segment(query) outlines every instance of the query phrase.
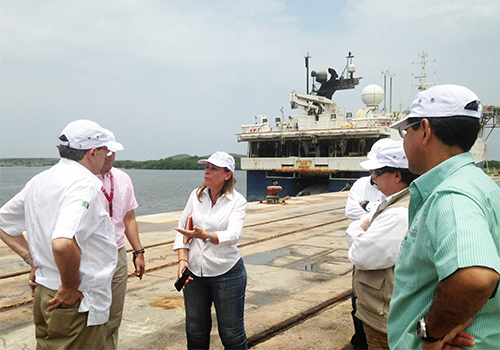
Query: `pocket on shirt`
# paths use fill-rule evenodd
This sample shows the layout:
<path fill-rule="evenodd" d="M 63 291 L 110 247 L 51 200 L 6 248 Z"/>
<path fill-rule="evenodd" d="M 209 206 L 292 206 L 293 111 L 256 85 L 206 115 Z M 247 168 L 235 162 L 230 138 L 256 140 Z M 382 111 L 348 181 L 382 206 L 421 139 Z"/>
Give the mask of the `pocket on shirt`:
<path fill-rule="evenodd" d="M 409 232 L 403 240 L 401 246 L 395 268 L 395 284 L 400 284 L 408 290 L 412 291 L 416 289 L 417 283 L 418 273 L 413 257 L 416 248 L 415 246 L 416 238 L 412 236 Z"/>

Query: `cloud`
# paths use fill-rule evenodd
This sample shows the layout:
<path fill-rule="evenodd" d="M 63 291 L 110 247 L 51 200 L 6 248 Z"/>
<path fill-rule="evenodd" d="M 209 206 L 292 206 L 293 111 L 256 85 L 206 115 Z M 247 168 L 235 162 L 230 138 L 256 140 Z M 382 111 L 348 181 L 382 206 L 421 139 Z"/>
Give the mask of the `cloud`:
<path fill-rule="evenodd" d="M 357 89 L 334 94 L 334 100 L 353 112 L 362 107 L 360 96 L 363 87 L 373 83 L 383 85 L 382 71 L 389 70 L 393 75 L 394 105 L 406 108 L 417 93 L 415 76 L 420 73 L 418 54 L 425 50 L 436 62 L 428 64 L 429 82 L 456 83 L 468 86 L 488 104 L 499 104 L 500 55 L 498 27 L 499 5 L 497 0 L 461 1 L 326 1 L 295 2 L 279 1 L 137 1 L 125 0 L 71 2 L 56 0 L 37 2 L 22 0 L 14 2 L 3 2 L 0 14 L 1 48 L 0 85 L 0 157 L 57 157 L 55 146 L 58 134 L 67 123 L 78 118 L 92 119 L 112 130 L 126 148 L 117 158 L 139 160 L 164 158 L 179 153 L 205 155 L 219 149 L 244 154 L 247 144 L 237 144 L 235 134 L 242 124 L 252 123 L 254 114 L 267 114 L 272 121 L 283 105 L 286 114 L 296 113 L 289 108 L 288 93 L 293 90 L 305 91 L 304 55 L 311 54 L 311 69 L 344 68 L 348 51 L 354 52 L 357 74 L 364 77 Z"/>

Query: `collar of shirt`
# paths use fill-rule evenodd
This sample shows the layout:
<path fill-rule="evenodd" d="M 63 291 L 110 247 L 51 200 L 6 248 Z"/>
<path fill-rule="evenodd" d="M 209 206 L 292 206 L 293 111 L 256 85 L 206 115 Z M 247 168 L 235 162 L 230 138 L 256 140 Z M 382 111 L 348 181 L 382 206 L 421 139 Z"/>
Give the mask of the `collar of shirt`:
<path fill-rule="evenodd" d="M 90 178 L 91 178 L 94 184 L 99 190 L 102 186 L 102 184 L 98 178 L 87 168 L 78 162 L 76 161 L 65 158 L 61 158 L 59 162 L 62 165 L 72 167 L 83 173 Z M 89 176 L 89 174 L 91 175 L 93 176 Z"/>
<path fill-rule="evenodd" d="M 229 200 L 233 200 L 234 198 L 234 193 L 231 193 L 227 192 L 229 193 L 224 193 L 218 200 L 224 197 L 225 197 Z M 203 195 L 206 195 L 211 201 L 211 198 L 209 193 L 209 189 L 207 186 L 203 191 Z"/>
<path fill-rule="evenodd" d="M 404 193 L 408 191 L 408 187 L 400 191 L 389 196 L 385 196 L 384 194 L 381 194 L 381 203 L 383 202 L 387 202 L 387 205 L 398 199 L 404 195 Z"/>
<path fill-rule="evenodd" d="M 104 183 L 105 177 L 109 179 L 110 178 L 111 170 L 111 169 L 103 175 L 102 174 L 98 174 L 97 177 L 100 181 Z"/>
<path fill-rule="evenodd" d="M 459 169 L 474 162 L 474 161 L 470 152 L 465 152 L 450 158 L 439 164 L 413 181 L 410 186 L 410 190 L 412 201 L 422 202 L 426 200 L 441 183 L 453 173 Z"/>
<path fill-rule="evenodd" d="M 409 188 L 408 190 L 408 187 L 402 190 L 387 197 L 383 198 L 381 203 L 380 203 L 371 219 L 371 222 L 386 208 L 390 205 L 397 202 L 408 194 Z"/>
<path fill-rule="evenodd" d="M 386 198 L 387 202 L 390 204 L 394 203 L 402 198 L 409 192 L 409 188 L 407 187 L 400 191 L 391 195 Z"/>

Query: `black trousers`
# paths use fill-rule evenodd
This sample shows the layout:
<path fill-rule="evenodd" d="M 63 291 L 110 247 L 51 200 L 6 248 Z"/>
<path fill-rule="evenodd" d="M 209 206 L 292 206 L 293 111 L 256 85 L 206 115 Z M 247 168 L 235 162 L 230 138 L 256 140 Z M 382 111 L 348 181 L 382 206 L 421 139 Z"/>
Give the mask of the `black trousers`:
<path fill-rule="evenodd" d="M 355 316 L 356 310 L 356 297 L 353 291 L 352 296 L 352 307 L 353 309 L 351 313 L 353 319 L 354 327 L 355 332 L 351 339 L 351 344 L 354 350 L 364 350 L 368 349 L 368 346 L 365 333 L 364 331 L 363 322 Z"/>

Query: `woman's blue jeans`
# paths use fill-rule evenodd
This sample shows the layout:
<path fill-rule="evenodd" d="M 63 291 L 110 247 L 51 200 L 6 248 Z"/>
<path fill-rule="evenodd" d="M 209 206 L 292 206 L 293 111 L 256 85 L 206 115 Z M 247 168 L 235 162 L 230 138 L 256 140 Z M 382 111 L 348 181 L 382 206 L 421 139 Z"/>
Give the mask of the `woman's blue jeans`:
<path fill-rule="evenodd" d="M 188 345 L 188 349 L 209 349 L 210 343 L 210 334 L 212 326 L 211 311 L 211 304 L 215 305 L 219 335 L 225 349 L 247 349 L 247 340 L 244 325 L 244 302 L 247 279 L 247 272 L 241 258 L 230 271 L 220 276 L 214 277 L 199 277 L 193 276 L 194 279 L 187 284 L 184 290 L 184 296 L 186 315 L 186 329 Z"/>

